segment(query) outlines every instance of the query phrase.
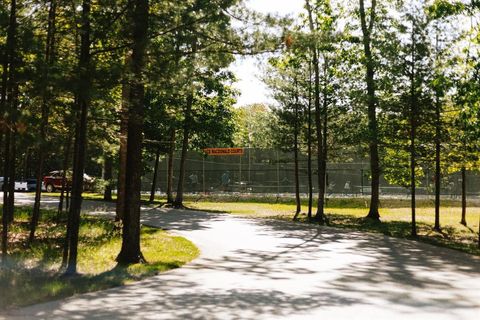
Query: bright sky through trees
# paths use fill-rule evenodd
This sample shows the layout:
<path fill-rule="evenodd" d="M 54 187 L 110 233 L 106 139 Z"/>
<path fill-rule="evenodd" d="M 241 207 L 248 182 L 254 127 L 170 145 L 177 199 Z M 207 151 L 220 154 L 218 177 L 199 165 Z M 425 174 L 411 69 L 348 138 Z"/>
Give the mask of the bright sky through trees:
<path fill-rule="evenodd" d="M 238 99 L 237 106 L 247 105 L 247 104 L 267 102 L 272 103 L 273 101 L 269 95 L 269 90 L 262 81 L 258 78 L 261 73 L 261 67 L 265 59 L 261 57 L 238 57 L 236 62 L 231 68 L 235 73 L 239 81 L 235 84 L 235 88 L 239 90 L 241 94 Z M 247 2 L 247 6 L 252 9 L 264 13 L 268 13 L 284 15 L 289 15 L 291 16 L 298 13 L 302 10 L 304 4 L 304 0 L 251 0 Z"/>

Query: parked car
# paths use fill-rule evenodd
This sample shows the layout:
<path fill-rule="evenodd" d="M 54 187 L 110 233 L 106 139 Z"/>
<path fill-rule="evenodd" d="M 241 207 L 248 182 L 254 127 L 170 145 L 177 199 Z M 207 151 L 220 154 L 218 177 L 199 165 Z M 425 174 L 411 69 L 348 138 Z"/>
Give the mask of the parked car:
<path fill-rule="evenodd" d="M 26 191 L 28 190 L 27 181 L 15 181 L 14 188 L 15 191 Z M 4 177 L 0 177 L 0 190 L 4 191 L 4 181 L 5 181 Z"/>
<path fill-rule="evenodd" d="M 46 192 L 53 192 L 56 190 L 61 190 L 63 185 L 63 170 L 57 170 L 51 172 L 43 178 L 43 182 Z M 92 190 L 95 179 L 92 177 L 84 173 L 84 190 Z M 66 178 L 66 186 L 69 190 L 72 185 L 72 173 L 69 171 L 67 171 Z"/>
<path fill-rule="evenodd" d="M 34 191 L 36 191 L 37 181 L 36 179 L 32 178 L 28 179 L 26 179 L 27 185 L 27 190 L 31 192 Z"/>

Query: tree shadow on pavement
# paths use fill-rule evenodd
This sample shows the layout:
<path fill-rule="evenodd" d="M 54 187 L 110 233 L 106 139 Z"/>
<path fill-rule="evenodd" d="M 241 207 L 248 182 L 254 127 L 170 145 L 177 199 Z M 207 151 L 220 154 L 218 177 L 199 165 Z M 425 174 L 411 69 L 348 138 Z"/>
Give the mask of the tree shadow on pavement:
<path fill-rule="evenodd" d="M 326 227 L 296 224 L 282 221 L 253 219 L 179 210 L 152 210 L 142 214 L 144 223 L 169 229 L 183 231 L 208 230 L 214 223 L 227 221 L 217 227 L 228 227 L 239 232 L 227 236 L 239 238 L 239 247 L 228 247 L 220 253 L 202 257 L 183 268 L 124 287 L 80 296 L 75 299 L 57 302 L 48 310 L 33 307 L 19 313 L 46 319 L 74 318 L 79 319 L 129 319 L 133 317 L 147 319 L 256 319 L 289 317 L 295 315 L 314 316 L 316 310 L 344 310 L 364 307 L 373 310 L 395 310 L 401 315 L 440 314 L 457 319 L 478 315 L 480 296 L 480 258 L 463 253 L 408 240 L 396 239 L 381 235 L 364 233 Z M 225 241 L 223 233 L 215 241 Z"/>
<path fill-rule="evenodd" d="M 216 221 L 221 221 L 225 219 L 220 215 L 197 211 L 161 208 L 143 209 L 141 219 L 142 223 L 154 227 L 158 227 L 165 230 L 187 231 L 204 230 L 210 228 L 210 224 Z"/>

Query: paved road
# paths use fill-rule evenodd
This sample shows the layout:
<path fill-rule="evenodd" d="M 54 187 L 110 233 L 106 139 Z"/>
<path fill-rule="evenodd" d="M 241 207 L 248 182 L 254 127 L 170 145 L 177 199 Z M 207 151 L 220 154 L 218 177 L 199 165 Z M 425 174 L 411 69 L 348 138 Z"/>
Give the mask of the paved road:
<path fill-rule="evenodd" d="M 193 241 L 202 251 L 201 257 L 186 266 L 131 285 L 94 293 L 80 295 L 64 300 L 41 304 L 11 312 L 2 318 L 15 319 L 233 319 L 455 319 L 480 319 L 480 259 L 458 252 L 413 242 L 394 239 L 387 237 L 327 228 L 319 228 L 276 221 L 254 220 L 231 216 L 178 210 L 155 209 L 143 211 L 143 223 L 168 229 Z M 88 208 L 99 213 L 111 211 L 111 206 L 87 201 Z M 23 203 L 31 201 L 24 198 Z"/>

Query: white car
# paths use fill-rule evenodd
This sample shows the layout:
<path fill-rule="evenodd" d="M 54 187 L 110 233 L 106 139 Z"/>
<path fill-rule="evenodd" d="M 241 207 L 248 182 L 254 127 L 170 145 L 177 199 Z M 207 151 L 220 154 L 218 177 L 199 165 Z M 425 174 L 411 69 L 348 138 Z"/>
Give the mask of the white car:
<path fill-rule="evenodd" d="M 14 190 L 17 191 L 28 191 L 28 185 L 26 181 L 15 181 Z M 4 191 L 3 190 L 4 184 L 4 177 L 0 177 L 0 190 Z"/>

